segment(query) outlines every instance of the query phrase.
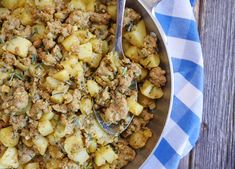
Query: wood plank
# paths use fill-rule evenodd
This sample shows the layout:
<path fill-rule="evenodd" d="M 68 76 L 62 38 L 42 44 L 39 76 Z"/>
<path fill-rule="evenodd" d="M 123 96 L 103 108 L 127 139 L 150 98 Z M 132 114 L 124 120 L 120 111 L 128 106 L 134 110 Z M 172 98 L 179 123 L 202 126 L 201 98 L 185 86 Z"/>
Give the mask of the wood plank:
<path fill-rule="evenodd" d="M 204 56 L 205 70 L 205 81 L 204 104 L 203 122 L 202 126 L 201 135 L 195 150 L 194 161 L 190 169 L 235 169 L 235 163 L 234 161 L 235 157 L 235 94 L 235 40 L 235 0 L 229 0 L 224 1 L 218 0 L 207 0 L 202 2 L 200 13 L 200 30 Z"/>

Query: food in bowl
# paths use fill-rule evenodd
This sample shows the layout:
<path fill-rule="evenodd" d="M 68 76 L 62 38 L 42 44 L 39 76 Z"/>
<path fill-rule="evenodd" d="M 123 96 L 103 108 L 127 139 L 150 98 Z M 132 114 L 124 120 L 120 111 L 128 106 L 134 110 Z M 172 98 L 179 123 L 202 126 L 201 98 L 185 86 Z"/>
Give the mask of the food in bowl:
<path fill-rule="evenodd" d="M 124 35 L 123 44 L 125 57 L 119 58 L 112 52 L 115 34 L 116 6 L 116 1 L 88 0 L 1 0 L 0 17 L 0 109 L 0 168 L 13 168 L 36 169 L 40 168 L 87 169 L 97 168 L 102 169 L 122 168 L 135 159 L 136 150 L 143 148 L 152 134 L 147 125 L 153 117 L 151 110 L 155 108 L 155 101 L 163 96 L 162 88 L 166 82 L 165 71 L 159 67 L 160 61 L 156 36 L 146 32 L 145 24 L 140 15 L 131 8 L 126 8 L 124 24 Z M 135 116 L 129 127 L 119 136 L 108 135 L 101 128 L 93 115 L 93 111 L 99 111 L 108 123 L 120 123 L 126 120 L 130 114 Z M 138 90 L 133 89 L 133 81 L 138 81 Z"/>

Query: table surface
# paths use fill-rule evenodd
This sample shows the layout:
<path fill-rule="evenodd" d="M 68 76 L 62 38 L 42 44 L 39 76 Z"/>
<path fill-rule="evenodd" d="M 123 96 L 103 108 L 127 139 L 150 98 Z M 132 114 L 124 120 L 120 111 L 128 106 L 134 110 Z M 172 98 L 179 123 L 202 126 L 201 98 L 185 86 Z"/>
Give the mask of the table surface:
<path fill-rule="evenodd" d="M 202 124 L 200 137 L 195 148 L 191 151 L 189 155 L 182 159 L 180 163 L 179 169 L 235 169 L 235 0 L 198 0 L 197 6 L 195 10 L 196 16 L 198 20 L 199 31 L 200 33 L 204 57 L 205 73 L 204 103 Z"/>

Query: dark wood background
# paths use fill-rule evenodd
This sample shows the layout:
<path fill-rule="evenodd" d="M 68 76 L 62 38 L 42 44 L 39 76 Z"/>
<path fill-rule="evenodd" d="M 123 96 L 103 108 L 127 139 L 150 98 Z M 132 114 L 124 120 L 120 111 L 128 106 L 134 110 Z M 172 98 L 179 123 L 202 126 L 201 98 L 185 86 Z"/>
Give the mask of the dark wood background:
<path fill-rule="evenodd" d="M 198 0 L 197 6 L 195 11 L 198 21 L 199 30 L 201 38 L 204 58 L 205 72 L 204 105 L 203 114 L 203 120 L 200 137 L 195 148 L 191 152 L 189 155 L 182 159 L 180 164 L 179 169 L 235 169 L 235 0 Z"/>

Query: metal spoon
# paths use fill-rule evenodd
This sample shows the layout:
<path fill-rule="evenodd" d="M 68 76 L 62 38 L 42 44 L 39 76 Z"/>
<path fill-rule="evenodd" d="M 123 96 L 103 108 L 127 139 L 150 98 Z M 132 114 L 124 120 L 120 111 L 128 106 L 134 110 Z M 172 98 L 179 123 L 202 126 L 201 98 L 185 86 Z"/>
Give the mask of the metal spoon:
<path fill-rule="evenodd" d="M 124 56 L 124 54 L 122 44 L 122 33 L 124 16 L 126 1 L 127 0 L 117 0 L 117 16 L 116 29 L 115 46 L 113 50 L 113 52 L 115 52 L 118 54 L 119 58 L 123 58 Z M 128 117 L 123 125 L 119 124 L 121 123 L 114 124 L 110 124 L 104 121 L 102 117 L 101 116 L 100 112 L 96 111 L 94 111 L 95 116 L 97 120 L 100 125 L 105 131 L 106 132 L 111 135 L 118 135 L 122 133 L 123 131 L 127 129 L 131 122 L 134 116 L 132 115 L 128 116 Z M 137 89 L 137 82 L 135 81 L 133 81 L 135 88 L 136 91 Z"/>

